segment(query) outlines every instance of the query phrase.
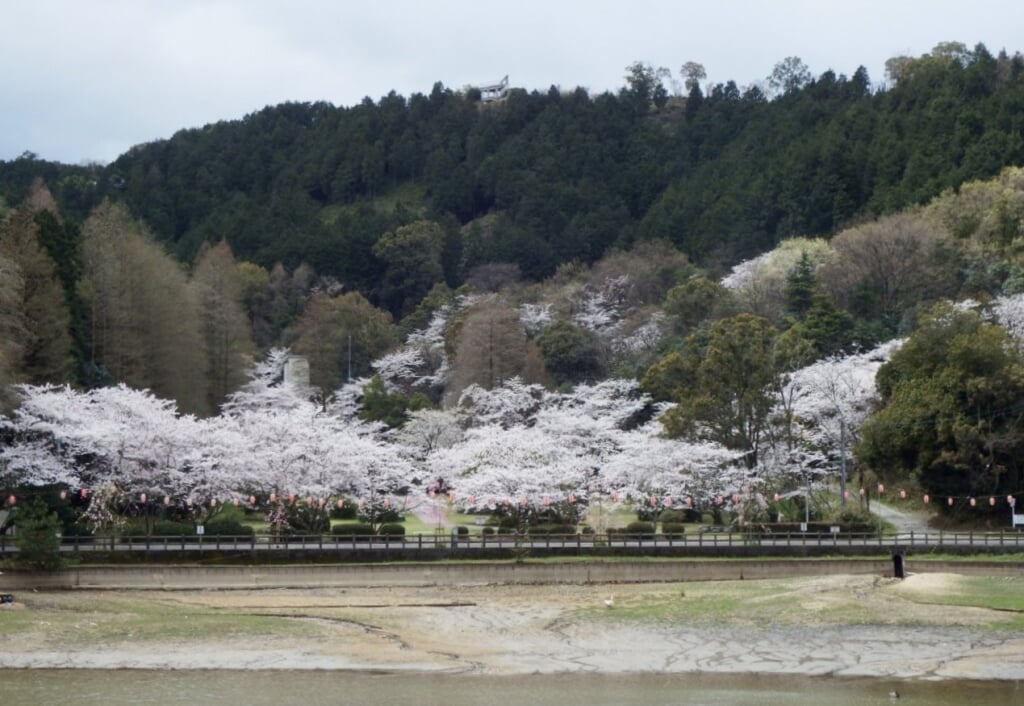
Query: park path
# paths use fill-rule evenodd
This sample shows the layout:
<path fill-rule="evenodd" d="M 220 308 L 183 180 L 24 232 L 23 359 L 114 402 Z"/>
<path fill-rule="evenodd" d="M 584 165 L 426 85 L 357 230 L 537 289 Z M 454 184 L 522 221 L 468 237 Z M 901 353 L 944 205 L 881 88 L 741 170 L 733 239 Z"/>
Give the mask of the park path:
<path fill-rule="evenodd" d="M 892 506 L 878 500 L 871 500 L 871 512 L 892 525 L 897 534 L 922 533 L 934 531 L 928 524 L 928 516 L 918 512 L 910 512 L 892 507 Z"/>

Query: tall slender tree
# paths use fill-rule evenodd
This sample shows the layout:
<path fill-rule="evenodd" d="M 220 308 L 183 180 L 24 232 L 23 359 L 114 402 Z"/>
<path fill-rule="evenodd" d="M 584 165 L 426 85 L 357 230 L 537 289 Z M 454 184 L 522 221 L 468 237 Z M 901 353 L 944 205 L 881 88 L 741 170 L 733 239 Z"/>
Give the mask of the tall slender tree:
<path fill-rule="evenodd" d="M 163 398 L 176 400 L 183 411 L 208 412 L 204 380 L 205 356 L 198 305 L 185 273 L 147 234 L 141 225 L 133 221 L 122 206 L 104 201 L 84 223 L 82 250 L 83 276 L 79 284 L 89 342 L 89 361 L 98 373 L 93 382 L 115 381 L 150 390 Z"/>
<path fill-rule="evenodd" d="M 18 359 L 10 361 L 21 380 L 35 384 L 47 382 L 60 383 L 70 381 L 73 376 L 72 342 L 70 334 L 70 316 L 61 283 L 57 275 L 55 263 L 39 242 L 39 228 L 30 209 L 19 209 L 9 214 L 0 225 L 0 253 L 20 275 L 7 284 L 16 288 L 9 294 L 17 310 L 9 313 L 16 321 L 11 328 L 18 349 Z"/>
<path fill-rule="evenodd" d="M 207 382 L 207 401 L 210 409 L 217 409 L 229 393 L 239 388 L 247 380 L 247 370 L 255 350 L 242 302 L 242 279 L 227 241 L 221 242 L 202 251 L 194 268 L 191 285 L 199 305 L 203 337 L 207 356 L 206 378 Z"/>

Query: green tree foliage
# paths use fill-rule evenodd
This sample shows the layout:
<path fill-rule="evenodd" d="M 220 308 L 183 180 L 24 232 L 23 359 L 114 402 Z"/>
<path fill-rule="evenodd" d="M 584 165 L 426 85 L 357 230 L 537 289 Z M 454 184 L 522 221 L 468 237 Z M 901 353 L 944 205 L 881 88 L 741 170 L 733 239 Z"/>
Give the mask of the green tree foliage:
<path fill-rule="evenodd" d="M 982 320 L 979 314 L 942 305 L 935 307 L 888 363 L 878 371 L 878 385 L 885 405 L 862 426 L 862 440 L 856 450 L 858 457 L 878 472 L 895 479 L 912 478 L 936 498 L 999 495 L 1020 490 L 1024 475 L 1019 459 L 1024 451 L 1024 428 L 1021 413 L 1024 403 L 1024 369 L 1019 350 L 1001 328 Z"/>
<path fill-rule="evenodd" d="M 862 67 L 850 77 L 827 71 L 815 77 L 796 56 L 782 60 L 772 73 L 773 101 L 755 86 L 742 91 L 732 82 L 704 85 L 706 71 L 694 61 L 683 66 L 687 100 L 669 100 L 666 71 L 639 60 L 629 65 L 621 91 L 590 96 L 586 90 L 513 91 L 501 104 L 481 106 L 470 92 L 464 95 L 437 84 L 428 94 L 388 95 L 345 108 L 319 103 L 286 103 L 134 148 L 107 167 L 74 167 L 44 162 L 32 156 L 0 164 L 0 196 L 9 204 L 21 203 L 38 175 L 50 184 L 61 213 L 77 221 L 104 195 L 124 201 L 183 261 L 192 261 L 202 244 L 227 238 L 238 257 L 270 270 L 278 261 L 291 270 L 302 261 L 400 314 L 376 289 L 388 267 L 372 251 L 381 236 L 421 219 L 467 227 L 491 213 L 503 217 L 499 236 L 478 242 L 460 273 L 458 228 L 446 226 L 446 283 L 455 287 L 472 267 L 489 262 L 515 262 L 528 279 L 546 278 L 564 261 L 596 262 L 611 245 L 626 245 L 638 238 L 669 238 L 698 264 L 715 268 L 759 253 L 794 235 L 828 235 L 854 221 L 922 202 L 963 182 L 994 176 L 1004 166 L 1024 162 L 1024 143 L 1016 118 L 1024 104 L 1024 58 L 952 42 L 939 45 L 926 55 L 890 61 L 891 86 L 875 91 Z"/>
<path fill-rule="evenodd" d="M 443 230 L 437 223 L 426 221 L 418 221 L 384 234 L 374 245 L 373 253 L 387 264 L 380 288 L 380 300 L 398 319 L 410 313 L 436 283 L 443 282 L 442 254 L 445 238 Z"/>
<path fill-rule="evenodd" d="M 814 269 L 807 251 L 801 253 L 800 259 L 797 264 L 787 275 L 786 289 L 787 307 L 788 313 L 796 319 L 801 320 L 806 316 L 813 303 L 816 284 Z"/>
<path fill-rule="evenodd" d="M 701 354 L 689 356 L 688 365 L 681 366 L 685 373 L 672 373 L 681 380 L 693 380 L 692 389 L 679 389 L 676 394 L 677 405 L 662 417 L 667 434 L 677 437 L 705 438 L 746 453 L 745 459 L 751 467 L 755 466 L 758 443 L 767 426 L 782 375 L 788 361 L 782 360 L 776 347 L 777 331 L 764 319 L 747 313 L 716 321 L 711 327 Z M 679 361 L 665 366 L 665 374 L 680 370 Z M 696 349 L 701 343 L 694 335 L 687 340 L 690 347 Z M 654 387 L 652 380 L 647 383 Z"/>
<path fill-rule="evenodd" d="M 56 512 L 52 511 L 41 498 L 33 498 L 17 507 L 15 521 L 16 529 L 15 542 L 18 552 L 15 557 L 15 562 L 21 567 L 33 570 L 53 570 L 61 568 L 64 564 L 60 551 L 60 538 L 61 524 Z"/>
<path fill-rule="evenodd" d="M 557 384 L 587 382 L 594 382 L 602 378 L 605 373 L 604 358 L 599 339 L 594 333 L 567 321 L 558 321 L 545 328 L 538 337 L 536 341 L 547 371 Z"/>
<path fill-rule="evenodd" d="M 363 397 L 359 417 L 365 421 L 380 422 L 394 429 L 401 428 L 408 419 L 409 413 L 429 407 L 429 400 L 421 393 L 415 393 L 409 397 L 398 391 L 389 391 L 379 376 L 374 376 L 368 384 L 363 388 Z"/>
<path fill-rule="evenodd" d="M 704 321 L 716 319 L 731 312 L 731 293 L 721 284 L 706 277 L 702 276 L 692 278 L 668 291 L 662 310 L 670 319 L 675 330 L 685 334 Z"/>

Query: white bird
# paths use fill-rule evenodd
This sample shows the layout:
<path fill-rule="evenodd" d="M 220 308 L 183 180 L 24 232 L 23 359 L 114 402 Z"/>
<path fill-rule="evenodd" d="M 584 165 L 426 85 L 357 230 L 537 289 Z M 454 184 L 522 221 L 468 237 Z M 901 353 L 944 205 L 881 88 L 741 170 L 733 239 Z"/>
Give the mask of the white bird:
<path fill-rule="evenodd" d="M 612 596 L 607 597 L 609 598 L 604 599 L 604 605 L 608 608 L 612 608 L 614 605 L 614 597 Z"/>
<path fill-rule="evenodd" d="M 896 699 L 900 698 L 900 695 L 898 691 L 894 690 L 890 692 L 889 691 L 889 695 L 890 699 Z"/>

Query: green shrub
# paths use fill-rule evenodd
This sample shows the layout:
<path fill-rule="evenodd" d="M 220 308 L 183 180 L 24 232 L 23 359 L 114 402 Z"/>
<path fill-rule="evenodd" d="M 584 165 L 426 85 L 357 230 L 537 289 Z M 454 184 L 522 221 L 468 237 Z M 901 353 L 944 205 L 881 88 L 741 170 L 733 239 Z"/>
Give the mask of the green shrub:
<path fill-rule="evenodd" d="M 461 537 L 462 536 L 468 536 L 469 532 L 469 528 L 463 525 L 459 525 L 455 527 L 456 534 Z"/>
<path fill-rule="evenodd" d="M 634 521 L 627 525 L 623 534 L 629 535 L 631 537 L 641 539 L 654 539 L 655 529 L 653 523 L 644 521 Z"/>
<path fill-rule="evenodd" d="M 331 529 L 332 536 L 354 536 L 373 535 L 373 530 L 371 525 L 364 523 L 343 523 L 334 525 Z"/>
<path fill-rule="evenodd" d="M 78 523 L 72 523 L 64 526 L 62 534 L 65 538 L 89 538 L 93 536 L 93 533 L 88 526 Z"/>
<path fill-rule="evenodd" d="M 687 511 L 682 509 L 669 509 L 671 510 L 666 510 L 660 513 L 659 518 L 663 524 L 674 523 L 682 523 L 687 521 L 686 515 Z"/>
<path fill-rule="evenodd" d="M 494 527 L 488 526 L 484 526 L 481 530 L 481 534 L 484 536 L 489 536 L 494 535 L 496 531 Z"/>
<path fill-rule="evenodd" d="M 678 539 L 684 536 L 686 529 L 686 525 L 681 522 L 662 522 L 662 532 L 664 536 L 673 539 Z"/>
<path fill-rule="evenodd" d="M 153 524 L 152 535 L 160 537 L 185 536 L 190 536 L 195 535 L 195 528 L 193 524 L 189 522 L 180 522 L 169 520 L 158 520 Z"/>
<path fill-rule="evenodd" d="M 395 537 L 402 537 L 406 534 L 406 529 L 404 525 L 396 523 L 387 523 L 380 526 L 378 534 L 382 536 Z"/>
<path fill-rule="evenodd" d="M 254 529 L 250 526 L 243 523 L 234 517 L 217 517 L 204 525 L 204 533 L 208 535 L 217 536 L 237 536 L 250 537 L 254 536 Z"/>
<path fill-rule="evenodd" d="M 329 514 L 331 519 L 344 520 L 351 520 L 356 519 L 357 513 L 357 507 L 352 501 L 344 501 L 343 506 L 339 509 L 336 505 L 332 507 Z"/>
<path fill-rule="evenodd" d="M 527 530 L 528 535 L 542 536 L 549 535 L 573 535 L 576 533 L 575 526 L 562 524 L 548 523 L 544 524 L 530 526 Z"/>

